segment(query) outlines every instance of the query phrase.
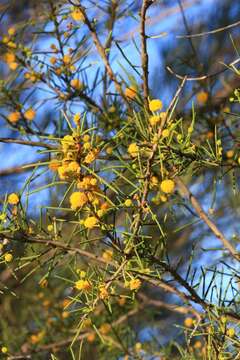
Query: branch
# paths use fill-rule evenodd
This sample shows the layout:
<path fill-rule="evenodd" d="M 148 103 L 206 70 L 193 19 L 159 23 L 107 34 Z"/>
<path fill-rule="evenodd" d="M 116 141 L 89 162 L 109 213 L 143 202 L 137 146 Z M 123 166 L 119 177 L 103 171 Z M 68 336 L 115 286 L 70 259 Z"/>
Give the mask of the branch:
<path fill-rule="evenodd" d="M 212 221 L 204 211 L 197 199 L 194 196 L 191 192 L 182 181 L 179 177 L 175 177 L 175 181 L 178 186 L 181 195 L 189 200 L 198 215 L 206 224 L 217 238 L 221 241 L 223 245 L 230 253 L 235 259 L 239 261 L 239 256 L 237 251 L 233 245 L 227 240 L 223 234 L 218 228 Z"/>
<path fill-rule="evenodd" d="M 232 28 L 240 25 L 240 21 L 238 21 L 236 22 L 231 24 L 217 29 L 205 32 L 193 34 L 183 35 L 177 35 L 176 38 L 192 38 L 201 37 L 203 36 L 215 34 L 220 32 L 225 31 Z"/>
<path fill-rule="evenodd" d="M 141 19 L 140 25 L 141 45 L 141 57 L 143 76 L 143 84 L 144 100 L 144 104 L 147 111 L 149 111 L 148 96 L 149 98 L 149 89 L 148 78 L 149 74 L 148 63 L 149 62 L 147 50 L 147 37 L 145 32 L 146 14 L 147 11 L 149 7 L 153 4 L 154 0 L 143 0 L 142 6 L 141 9 L 141 15 L 140 13 Z"/>
<path fill-rule="evenodd" d="M 227 67 L 223 69 L 213 73 L 207 74 L 200 76 L 192 77 L 188 75 L 181 75 L 177 73 L 169 66 L 166 67 L 167 70 L 173 75 L 177 78 L 182 80 L 186 77 L 186 81 L 200 81 L 205 80 L 209 78 L 215 77 L 223 73 L 230 68 L 233 67 L 240 62 L 240 57 L 229 64 L 224 66 L 226 66 Z"/>
<path fill-rule="evenodd" d="M 104 48 L 100 41 L 96 31 L 94 27 L 88 17 L 86 13 L 85 8 L 81 5 L 77 5 L 75 4 L 70 0 L 69 1 L 72 5 L 77 6 L 80 10 L 82 14 L 84 19 L 84 23 L 85 23 L 89 30 L 96 48 L 103 62 L 109 77 L 113 82 L 115 85 L 116 91 L 120 94 L 129 109 L 129 104 L 128 99 L 124 93 L 121 85 L 118 81 L 112 69 L 107 56 Z"/>
<path fill-rule="evenodd" d="M 0 142 L 3 143 L 8 143 L 17 144 L 36 147 L 41 147 L 49 149 L 56 149 L 56 146 L 51 145 L 46 143 L 35 141 L 22 140 L 18 139 L 6 138 L 0 138 Z"/>
<path fill-rule="evenodd" d="M 99 256 L 81 249 L 74 247 L 69 246 L 52 240 L 36 238 L 31 238 L 21 237 L 21 239 L 24 239 L 25 243 L 33 243 L 52 247 L 53 248 L 57 248 L 67 252 L 73 252 L 90 259 L 101 263 L 104 264 L 109 264 L 115 266 L 114 263 L 108 261 Z M 6 236 L 4 237 L 14 241 L 20 241 L 20 239 L 12 237 Z"/>

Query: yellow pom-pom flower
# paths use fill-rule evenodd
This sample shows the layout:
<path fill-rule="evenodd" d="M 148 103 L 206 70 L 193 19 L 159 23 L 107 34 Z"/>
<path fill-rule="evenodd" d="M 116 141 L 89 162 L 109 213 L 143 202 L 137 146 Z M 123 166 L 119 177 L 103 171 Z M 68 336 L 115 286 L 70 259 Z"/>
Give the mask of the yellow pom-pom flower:
<path fill-rule="evenodd" d="M 15 193 L 11 193 L 8 197 L 8 203 L 11 205 L 17 205 L 19 202 L 19 196 Z"/>
<path fill-rule="evenodd" d="M 71 85 L 74 89 L 79 90 L 83 87 L 82 82 L 81 84 L 80 80 L 76 79 L 72 79 L 71 81 Z"/>
<path fill-rule="evenodd" d="M 130 87 L 125 89 L 125 94 L 128 98 L 133 99 L 136 97 L 137 93 L 136 94 L 136 89 L 134 87 Z"/>
<path fill-rule="evenodd" d="M 105 323 L 101 325 L 99 329 L 99 330 L 102 335 L 106 335 L 107 334 L 111 331 L 111 327 L 110 324 L 106 323 Z"/>
<path fill-rule="evenodd" d="M 16 28 L 12 27 L 11 26 L 8 30 L 8 35 L 10 36 L 14 36 L 16 33 Z"/>
<path fill-rule="evenodd" d="M 159 115 L 154 115 L 149 118 L 149 123 L 152 125 L 150 126 L 154 126 L 159 123 L 161 119 Z"/>
<path fill-rule="evenodd" d="M 187 317 L 184 321 L 184 325 L 189 328 L 191 328 L 193 325 L 193 319 L 191 317 Z"/>
<path fill-rule="evenodd" d="M 24 117 L 29 121 L 32 121 L 35 117 L 36 116 L 36 112 L 31 108 L 30 108 L 24 113 Z"/>
<path fill-rule="evenodd" d="M 132 200 L 130 199 L 126 199 L 124 203 L 125 206 L 128 207 L 132 206 Z"/>
<path fill-rule="evenodd" d="M 6 253 L 4 256 L 4 260 L 7 262 L 11 262 L 13 259 L 13 255 L 10 253 Z"/>
<path fill-rule="evenodd" d="M 85 142 L 89 142 L 90 138 L 90 135 L 86 134 L 85 134 L 82 139 L 84 143 Z"/>
<path fill-rule="evenodd" d="M 160 188 L 162 191 L 163 192 L 167 194 L 171 194 L 174 190 L 175 188 L 175 184 L 173 180 L 169 179 L 166 179 L 161 182 Z"/>
<path fill-rule="evenodd" d="M 72 16 L 73 20 L 78 21 L 83 21 L 84 19 L 84 17 L 80 9 L 76 8 L 71 12 L 71 18 Z"/>
<path fill-rule="evenodd" d="M 15 54 L 12 53 L 12 52 L 8 52 L 4 55 L 4 59 L 7 64 L 14 62 L 16 58 Z"/>
<path fill-rule="evenodd" d="M 65 56 L 64 54 L 63 61 L 66 66 L 67 65 L 71 63 L 71 56 L 66 54 Z"/>
<path fill-rule="evenodd" d="M 157 111 L 161 110 L 163 105 L 161 101 L 162 100 L 156 99 L 154 99 L 149 102 L 149 107 L 150 111 L 154 112 Z"/>
<path fill-rule="evenodd" d="M 1 352 L 5 354 L 8 352 L 8 348 L 5 346 L 4 346 L 1 348 Z"/>
<path fill-rule="evenodd" d="M 104 251 L 102 255 L 102 258 L 108 262 L 112 261 L 113 253 L 113 251 L 109 249 L 108 249 Z"/>
<path fill-rule="evenodd" d="M 82 207 L 83 206 L 88 202 L 88 198 L 86 194 L 83 192 L 75 192 L 71 194 L 70 199 L 71 209 L 75 210 Z"/>
<path fill-rule="evenodd" d="M 137 290 L 139 289 L 141 285 L 141 281 L 139 279 L 135 278 L 136 279 L 131 279 L 129 282 L 129 286 L 130 290 Z"/>
<path fill-rule="evenodd" d="M 21 117 L 21 113 L 17 111 L 15 112 L 11 112 L 13 113 L 8 114 L 7 119 L 8 117 L 9 122 L 14 123 L 14 124 L 18 122 L 19 121 Z"/>
<path fill-rule="evenodd" d="M 14 71 L 15 70 L 17 69 L 18 65 L 18 63 L 16 62 L 12 62 L 8 64 L 9 68 Z"/>
<path fill-rule="evenodd" d="M 208 98 L 208 93 L 204 91 L 201 91 L 197 94 L 196 99 L 197 97 L 197 101 L 200 105 L 204 105 L 207 102 Z"/>
<path fill-rule="evenodd" d="M 133 143 L 129 145 L 128 149 L 128 153 L 129 153 L 131 157 L 137 157 L 139 152 L 139 148 L 137 144 L 135 143 Z"/>
<path fill-rule="evenodd" d="M 109 298 L 109 294 L 107 289 L 105 285 L 100 285 L 99 288 L 99 297 L 101 300 L 105 300 Z"/>
<path fill-rule="evenodd" d="M 95 227 L 98 223 L 98 219 L 96 217 L 92 216 L 88 217 L 87 217 L 84 222 L 84 226 L 89 229 L 91 229 Z"/>
<path fill-rule="evenodd" d="M 161 134 L 163 138 L 165 138 L 169 136 L 170 132 L 168 129 L 164 129 L 162 132 L 162 134 Z"/>
<path fill-rule="evenodd" d="M 90 290 L 92 286 L 90 281 L 81 279 L 75 282 L 75 287 L 77 290 L 88 291 Z"/>
<path fill-rule="evenodd" d="M 233 338 L 235 335 L 235 329 L 233 328 L 229 328 L 227 331 L 227 335 L 231 338 Z"/>

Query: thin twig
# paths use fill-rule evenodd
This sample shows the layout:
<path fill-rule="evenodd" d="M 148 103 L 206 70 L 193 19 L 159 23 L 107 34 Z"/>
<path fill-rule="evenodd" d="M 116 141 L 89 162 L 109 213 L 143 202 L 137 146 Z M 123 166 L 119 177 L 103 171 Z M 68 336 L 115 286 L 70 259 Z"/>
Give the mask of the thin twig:
<path fill-rule="evenodd" d="M 69 0 L 70 3 L 75 6 L 79 8 L 82 14 L 84 19 L 84 23 L 85 23 L 89 30 L 95 46 L 103 62 L 109 77 L 114 84 L 117 92 L 120 94 L 129 109 L 129 104 L 128 99 L 124 93 L 122 87 L 120 83 L 117 79 L 114 73 L 110 64 L 104 48 L 100 41 L 94 26 L 93 25 L 89 19 L 83 6 L 79 4 L 78 5 L 73 2 Z"/>
<path fill-rule="evenodd" d="M 0 142 L 3 143 L 8 143 L 24 145 L 28 146 L 39 147 L 50 149 L 56 149 L 56 146 L 51 145 L 43 142 L 33 141 L 24 140 L 9 138 L 0 138 Z"/>
<path fill-rule="evenodd" d="M 208 216 L 203 209 L 198 201 L 187 187 L 179 177 L 175 177 L 175 181 L 178 187 L 179 191 L 182 196 L 187 198 L 191 203 L 193 207 L 198 215 L 206 224 L 211 230 L 216 237 L 221 241 L 225 249 L 227 249 L 235 259 L 239 261 L 239 258 L 238 253 L 234 246 L 229 242 L 223 234 Z"/>
<path fill-rule="evenodd" d="M 177 73 L 169 66 L 166 67 L 167 70 L 173 75 L 177 78 L 183 80 L 186 76 L 186 81 L 199 81 L 206 80 L 206 79 L 214 77 L 223 73 L 231 67 L 232 67 L 239 63 L 240 62 L 240 58 L 239 58 L 235 60 L 228 65 L 227 66 L 227 67 L 223 69 L 213 73 L 200 76 L 192 77 L 188 75 L 181 75 Z"/>
<path fill-rule="evenodd" d="M 148 62 L 147 41 L 147 37 L 145 31 L 146 17 L 146 13 L 149 7 L 153 4 L 154 0 L 143 0 L 141 10 L 140 34 L 141 36 L 141 57 L 143 76 L 143 83 L 144 103 L 145 107 L 148 112 L 149 110 L 148 100 L 149 94 L 149 88 L 148 79 L 149 73 Z"/>
<path fill-rule="evenodd" d="M 238 21 L 236 22 L 226 26 L 209 31 L 200 33 L 184 35 L 177 35 L 176 38 L 192 38 L 201 37 L 203 36 L 215 34 L 220 32 L 225 31 L 232 28 L 240 25 L 240 21 Z"/>

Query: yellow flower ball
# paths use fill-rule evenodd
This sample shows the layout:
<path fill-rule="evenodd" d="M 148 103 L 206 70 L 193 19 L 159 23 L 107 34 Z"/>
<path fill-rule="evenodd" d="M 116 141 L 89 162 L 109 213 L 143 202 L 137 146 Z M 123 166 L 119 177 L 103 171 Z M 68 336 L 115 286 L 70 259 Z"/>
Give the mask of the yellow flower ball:
<path fill-rule="evenodd" d="M 128 149 L 128 153 L 129 153 L 131 157 L 137 157 L 139 152 L 139 148 L 137 144 L 135 143 L 133 143 L 129 145 Z"/>
<path fill-rule="evenodd" d="M 233 157 L 234 155 L 234 150 L 228 150 L 226 153 L 227 158 L 229 158 L 229 159 Z"/>
<path fill-rule="evenodd" d="M 149 118 L 149 123 L 152 125 L 150 126 L 154 126 L 159 123 L 161 119 L 159 115 L 154 115 Z"/>
<path fill-rule="evenodd" d="M 130 207 L 132 204 L 132 200 L 130 199 L 126 199 L 128 200 L 125 200 L 124 204 L 126 207 Z"/>
<path fill-rule="evenodd" d="M 13 259 L 13 255 L 10 253 L 6 253 L 4 256 L 4 260 L 7 262 L 11 262 Z"/>
<path fill-rule="evenodd" d="M 149 107 L 150 111 L 154 112 L 162 109 L 163 104 L 162 104 L 161 100 L 158 99 L 154 99 L 149 102 Z"/>
<path fill-rule="evenodd" d="M 91 229 L 95 227 L 98 223 L 98 219 L 96 217 L 92 216 L 88 217 L 87 217 L 84 222 L 84 226 L 89 229 Z"/>
<path fill-rule="evenodd" d="M 14 71 L 15 70 L 17 69 L 18 65 L 18 63 L 16 62 L 12 62 L 8 64 L 9 68 Z"/>
<path fill-rule="evenodd" d="M 69 317 L 70 313 L 67 311 L 63 311 L 62 314 L 62 318 L 64 319 Z"/>
<path fill-rule="evenodd" d="M 49 60 L 52 65 L 55 65 L 57 61 L 57 58 L 55 57 L 51 57 L 50 60 Z"/>
<path fill-rule="evenodd" d="M 86 194 L 83 192 L 75 192 L 71 194 L 70 199 L 71 209 L 75 210 L 82 207 L 83 206 L 88 202 L 88 198 Z"/>
<path fill-rule="evenodd" d="M 162 137 L 165 138 L 169 136 L 170 132 L 168 129 L 164 129 L 162 132 Z"/>
<path fill-rule="evenodd" d="M 83 21 L 84 19 L 84 17 L 80 9 L 79 8 L 75 8 L 71 13 L 71 18 L 72 16 L 73 20 L 78 21 Z"/>
<path fill-rule="evenodd" d="M 67 65 L 71 63 L 71 56 L 67 55 L 64 55 L 63 60 L 64 64 Z"/>
<path fill-rule="evenodd" d="M 82 82 L 81 84 L 80 80 L 76 79 L 72 79 L 71 81 L 71 85 L 74 89 L 79 90 L 83 87 Z"/>
<path fill-rule="evenodd" d="M 193 325 L 193 319 L 190 317 L 186 318 L 184 321 L 184 325 L 187 327 L 191 328 Z"/>
<path fill-rule="evenodd" d="M 19 196 L 15 193 L 11 193 L 8 197 L 8 203 L 11 205 L 16 205 L 18 204 L 20 200 L 19 201 Z"/>
<path fill-rule="evenodd" d="M 134 99 L 136 97 L 137 93 L 135 88 L 133 87 L 128 87 L 130 88 L 126 88 L 125 91 L 125 96 L 129 97 L 127 98 Z"/>
<path fill-rule="evenodd" d="M 109 147 L 106 148 L 106 154 L 111 155 L 113 152 L 113 148 L 109 146 Z"/>
<path fill-rule="evenodd" d="M 142 349 L 142 344 L 139 342 L 138 341 L 135 345 L 135 348 L 136 352 L 140 352 Z"/>
<path fill-rule="evenodd" d="M 16 33 L 16 28 L 12 27 L 11 26 L 8 30 L 8 35 L 10 36 L 14 36 Z"/>
<path fill-rule="evenodd" d="M 24 113 L 24 117 L 29 121 L 32 121 L 35 117 L 36 116 L 36 112 L 31 108 L 30 108 Z"/>
<path fill-rule="evenodd" d="M 92 285 L 91 284 L 88 280 L 85 280 L 81 279 L 75 282 L 75 287 L 77 290 L 88 291 L 90 290 Z"/>
<path fill-rule="evenodd" d="M 7 64 L 14 62 L 16 58 L 15 54 L 12 53 L 12 52 L 8 52 L 4 55 L 4 59 Z"/>
<path fill-rule="evenodd" d="M 6 353 L 8 352 L 8 348 L 5 346 L 4 345 L 1 349 L 1 352 L 5 354 Z"/>
<path fill-rule="evenodd" d="M 131 279 L 129 282 L 129 286 L 130 290 L 137 290 L 139 289 L 141 285 L 141 281 L 140 280 L 136 278 L 137 279 Z"/>
<path fill-rule="evenodd" d="M 17 123 L 20 119 L 21 117 L 21 113 L 17 111 L 15 112 L 10 113 L 7 117 L 9 121 L 9 122 L 13 123 Z"/>
<path fill-rule="evenodd" d="M 160 188 L 162 191 L 163 192 L 167 194 L 171 194 L 174 190 L 175 189 L 175 185 L 174 181 L 170 179 L 166 179 L 161 182 Z"/>
<path fill-rule="evenodd" d="M 87 337 L 87 341 L 91 343 L 94 342 L 94 341 L 96 337 L 95 333 L 93 332 L 89 333 L 89 335 Z"/>
<path fill-rule="evenodd" d="M 83 139 L 83 142 L 89 142 L 90 138 L 90 135 L 86 134 L 85 134 L 82 139 Z"/>
<path fill-rule="evenodd" d="M 197 349 L 201 349 L 202 347 L 202 342 L 199 340 L 194 343 L 194 348 Z"/>
<path fill-rule="evenodd" d="M 99 297 L 101 300 L 105 300 L 109 298 L 109 295 L 108 290 L 105 285 L 100 285 L 99 288 Z"/>
<path fill-rule="evenodd" d="M 233 328 L 229 328 L 227 331 L 227 335 L 231 338 L 233 338 L 235 335 L 235 329 Z"/>
<path fill-rule="evenodd" d="M 106 335 L 107 334 L 111 331 L 111 327 L 110 324 L 106 323 L 105 323 L 101 325 L 99 329 L 99 330 L 102 335 Z"/>
<path fill-rule="evenodd" d="M 197 94 L 196 99 L 197 97 L 197 101 L 200 105 L 204 105 L 207 102 L 208 98 L 208 93 L 204 91 L 201 91 Z"/>
<path fill-rule="evenodd" d="M 47 226 L 47 230 L 50 232 L 52 232 L 54 228 L 52 224 L 51 224 Z"/>
<path fill-rule="evenodd" d="M 102 258 L 108 262 L 112 261 L 113 255 L 113 251 L 109 249 L 108 249 L 104 251 L 102 255 Z"/>

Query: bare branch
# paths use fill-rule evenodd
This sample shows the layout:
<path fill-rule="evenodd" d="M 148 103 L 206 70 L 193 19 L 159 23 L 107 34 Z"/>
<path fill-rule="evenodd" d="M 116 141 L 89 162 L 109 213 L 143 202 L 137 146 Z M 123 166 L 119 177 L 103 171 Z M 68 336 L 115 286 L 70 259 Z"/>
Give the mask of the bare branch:
<path fill-rule="evenodd" d="M 216 237 L 221 241 L 225 249 L 227 249 L 234 258 L 239 261 L 239 255 L 237 251 L 233 245 L 229 242 L 223 234 L 218 228 L 212 221 L 204 211 L 198 201 L 187 187 L 179 177 L 175 177 L 176 184 L 177 184 L 181 195 L 189 200 L 198 215 L 206 224 L 211 230 Z"/>

